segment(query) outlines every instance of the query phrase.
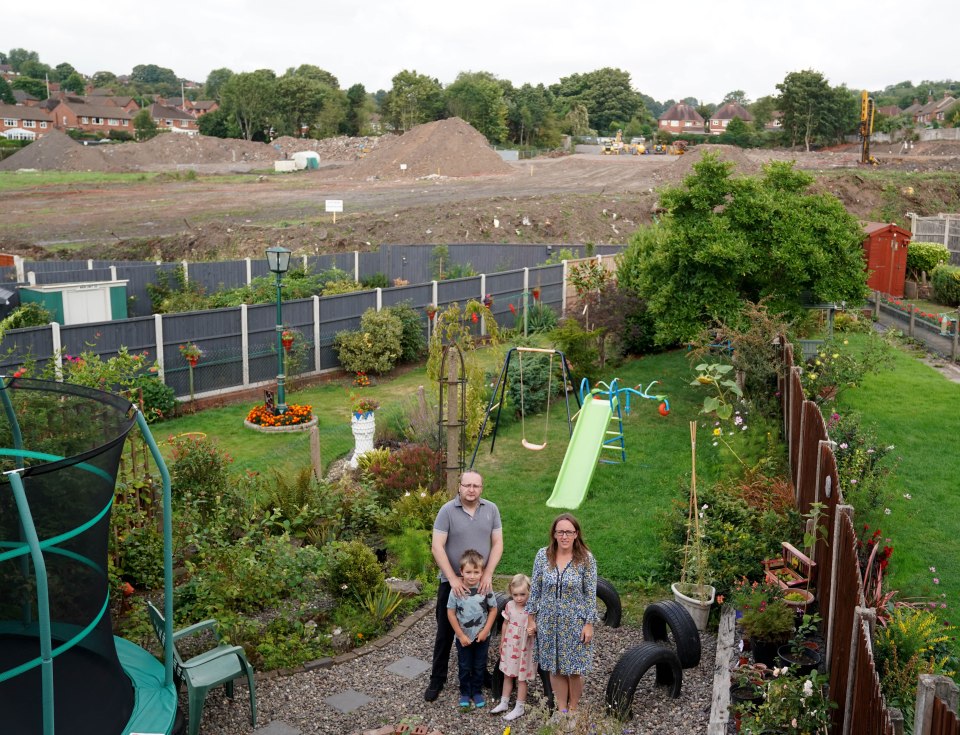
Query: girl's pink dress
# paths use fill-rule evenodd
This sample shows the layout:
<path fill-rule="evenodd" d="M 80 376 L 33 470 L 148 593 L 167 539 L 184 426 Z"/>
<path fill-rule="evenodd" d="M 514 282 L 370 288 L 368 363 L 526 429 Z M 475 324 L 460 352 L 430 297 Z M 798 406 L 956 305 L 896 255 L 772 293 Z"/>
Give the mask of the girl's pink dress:
<path fill-rule="evenodd" d="M 527 628 L 528 615 L 522 607 L 518 607 L 514 601 L 510 600 L 505 607 L 502 615 L 505 621 L 502 627 L 500 649 L 500 661 L 499 668 L 506 676 L 515 677 L 522 681 L 531 681 L 535 678 L 537 670 L 533 660 L 533 636 L 528 641 Z"/>

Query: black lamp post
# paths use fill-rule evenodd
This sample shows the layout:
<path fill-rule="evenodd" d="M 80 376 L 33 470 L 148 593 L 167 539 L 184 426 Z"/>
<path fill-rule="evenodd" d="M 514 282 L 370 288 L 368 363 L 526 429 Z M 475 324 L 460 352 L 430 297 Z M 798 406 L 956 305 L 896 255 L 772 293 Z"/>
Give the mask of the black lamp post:
<path fill-rule="evenodd" d="M 277 402 L 276 409 L 280 414 L 285 413 L 287 407 L 285 401 L 284 351 L 282 343 L 283 322 L 282 315 L 282 278 L 289 268 L 291 251 L 279 245 L 275 245 L 266 250 L 269 270 L 276 275 L 276 331 L 278 368 L 277 383 Z"/>

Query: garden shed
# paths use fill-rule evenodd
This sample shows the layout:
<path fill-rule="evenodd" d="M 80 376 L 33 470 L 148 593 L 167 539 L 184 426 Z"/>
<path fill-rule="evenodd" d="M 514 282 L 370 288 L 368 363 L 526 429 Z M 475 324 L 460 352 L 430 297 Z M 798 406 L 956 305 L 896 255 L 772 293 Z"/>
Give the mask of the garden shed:
<path fill-rule="evenodd" d="M 48 310 L 57 322 L 64 325 L 127 319 L 127 280 L 50 284 L 22 286 L 20 290 L 21 304 L 36 303 Z"/>
<path fill-rule="evenodd" d="M 908 247 L 911 236 L 911 232 L 892 223 L 865 222 L 863 226 L 866 237 L 863 242 L 864 256 L 869 275 L 867 284 L 870 289 L 896 297 L 903 297 Z"/>

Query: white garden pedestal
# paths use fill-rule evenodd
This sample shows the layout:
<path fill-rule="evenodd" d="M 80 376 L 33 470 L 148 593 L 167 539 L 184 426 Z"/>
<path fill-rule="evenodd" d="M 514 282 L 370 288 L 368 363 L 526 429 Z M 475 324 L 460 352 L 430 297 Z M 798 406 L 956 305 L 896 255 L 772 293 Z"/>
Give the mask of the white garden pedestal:
<path fill-rule="evenodd" d="M 360 415 L 353 414 L 351 421 L 351 427 L 355 440 L 355 449 L 348 464 L 353 468 L 357 468 L 359 457 L 374 449 L 375 417 L 374 412 L 368 412 Z"/>

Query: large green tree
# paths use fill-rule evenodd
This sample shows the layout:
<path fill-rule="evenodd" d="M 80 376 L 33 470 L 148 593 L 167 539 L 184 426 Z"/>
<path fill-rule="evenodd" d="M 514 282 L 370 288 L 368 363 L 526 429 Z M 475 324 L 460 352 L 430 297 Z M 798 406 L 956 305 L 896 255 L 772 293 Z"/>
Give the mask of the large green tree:
<path fill-rule="evenodd" d="M 11 86 L 14 90 L 18 89 L 27 93 L 40 100 L 44 100 L 48 97 L 46 84 L 43 80 L 20 76 L 16 78 L 11 82 Z"/>
<path fill-rule="evenodd" d="M 228 68 L 219 68 L 211 71 L 208 75 L 205 82 L 203 91 L 205 99 L 220 101 L 222 89 L 225 84 L 235 73 Z"/>
<path fill-rule="evenodd" d="M 808 152 L 816 144 L 830 144 L 841 141 L 844 134 L 854 127 L 857 121 L 856 97 L 844 87 L 832 88 L 821 73 L 811 70 L 790 73 L 776 86 L 780 93 L 776 100 L 781 116 L 783 130 L 792 147 L 802 142 Z"/>
<path fill-rule="evenodd" d="M 315 65 L 309 64 L 302 64 L 295 68 L 291 67 L 286 71 L 284 76 L 295 76 L 313 80 L 334 89 L 339 89 L 339 82 L 336 76 L 329 72 Z"/>
<path fill-rule="evenodd" d="M 73 74 L 78 72 L 72 65 L 67 62 L 63 62 L 54 66 L 55 77 L 51 74 L 51 81 L 64 82 Z"/>
<path fill-rule="evenodd" d="M 445 93 L 448 114 L 464 119 L 480 132 L 492 143 L 504 142 L 508 134 L 507 119 L 507 107 L 504 97 L 504 88 L 494 75 L 487 72 L 461 72 L 455 81 L 446 88 Z"/>
<path fill-rule="evenodd" d="M 149 140 L 159 134 L 159 127 L 152 117 L 148 108 L 145 108 L 138 111 L 133 120 L 133 125 L 137 141 Z"/>
<path fill-rule="evenodd" d="M 707 153 L 680 186 L 663 191 L 660 201 L 668 213 L 659 224 L 637 230 L 622 258 L 617 280 L 644 298 L 655 325 L 656 341 L 663 346 L 686 342 L 716 319 L 736 325 L 745 300 L 756 301 L 769 296 L 771 312 L 800 313 L 805 301 L 858 303 L 867 296 L 862 251 L 863 231 L 858 221 L 831 195 L 806 193 L 813 177 L 784 162 L 768 163 L 760 177 L 731 177 L 732 164 Z"/>
<path fill-rule="evenodd" d="M 610 132 L 612 121 L 628 121 L 636 115 L 643 103 L 640 95 L 632 89 L 631 81 L 629 72 L 608 67 L 583 74 L 576 74 L 562 78 L 559 83 L 551 86 L 551 90 L 556 97 L 560 114 L 565 116 L 576 103 L 582 104 L 588 111 L 591 128 L 603 133 Z"/>
<path fill-rule="evenodd" d="M 391 90 L 387 94 L 383 102 L 383 106 L 386 117 L 395 130 L 404 132 L 417 125 L 442 118 L 444 107 L 443 90 L 438 80 L 419 74 L 415 71 L 403 70 L 393 77 Z"/>
<path fill-rule="evenodd" d="M 221 104 L 232 117 L 241 136 L 249 141 L 256 137 L 263 139 L 266 135 L 276 110 L 275 93 L 277 81 L 273 70 L 264 69 L 251 72 L 234 74 L 223 86 L 221 92 Z"/>
<path fill-rule="evenodd" d="M 275 91 L 275 106 L 276 130 L 278 134 L 300 136 L 305 130 L 314 128 L 325 101 L 334 92 L 329 86 L 306 76 L 286 75 L 277 80 Z"/>
<path fill-rule="evenodd" d="M 343 125 L 343 133 L 350 136 L 360 136 L 368 133 L 371 118 L 376 109 L 376 103 L 373 97 L 366 92 L 364 85 L 358 83 L 351 86 L 346 93 L 348 105 L 347 117 Z"/>
<path fill-rule="evenodd" d="M 117 78 L 115 74 L 109 71 L 96 71 L 91 79 L 92 82 L 95 87 L 103 87 L 114 84 L 116 82 Z"/>
<path fill-rule="evenodd" d="M 85 92 L 86 87 L 86 83 L 82 76 L 78 72 L 74 71 L 61 82 L 61 89 L 81 95 Z"/>
<path fill-rule="evenodd" d="M 551 148 L 559 145 L 561 132 L 559 122 L 554 111 L 554 98 L 549 89 L 542 84 L 535 86 L 526 83 L 517 89 L 512 88 L 507 92 L 506 101 L 508 113 L 509 139 L 522 146 L 526 145 Z"/>
<path fill-rule="evenodd" d="M 8 82 L 2 77 L 0 77 L 0 102 L 11 105 L 15 104 L 15 98 L 12 90 Z"/>
<path fill-rule="evenodd" d="M 36 51 L 32 51 L 22 48 L 12 48 L 7 55 L 7 62 L 18 74 L 21 70 L 21 65 L 27 61 L 39 62 L 39 56 Z"/>

